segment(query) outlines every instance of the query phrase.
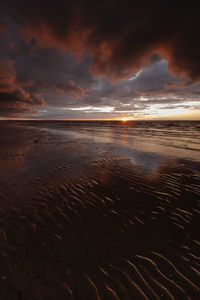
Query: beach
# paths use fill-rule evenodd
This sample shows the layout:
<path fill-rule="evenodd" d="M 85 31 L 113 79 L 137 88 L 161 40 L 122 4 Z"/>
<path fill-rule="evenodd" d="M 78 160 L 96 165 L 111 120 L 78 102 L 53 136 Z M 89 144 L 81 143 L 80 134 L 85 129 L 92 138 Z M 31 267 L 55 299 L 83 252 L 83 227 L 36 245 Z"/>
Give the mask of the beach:
<path fill-rule="evenodd" d="M 105 122 L 91 121 L 0 121 L 0 286 L 0 299 L 82 299 L 199 299 L 200 295 L 200 127 L 200 122 L 182 121 Z"/>

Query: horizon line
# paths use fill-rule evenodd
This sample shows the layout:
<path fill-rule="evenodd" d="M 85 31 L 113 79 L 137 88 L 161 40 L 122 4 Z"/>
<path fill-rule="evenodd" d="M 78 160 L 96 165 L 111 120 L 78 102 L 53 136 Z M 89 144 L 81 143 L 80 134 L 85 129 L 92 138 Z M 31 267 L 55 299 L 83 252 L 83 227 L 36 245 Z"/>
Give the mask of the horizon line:
<path fill-rule="evenodd" d="M 0 121 L 105 121 L 124 122 L 141 121 L 200 121 L 200 119 L 162 119 L 158 118 L 152 119 L 129 119 L 125 120 L 121 119 L 28 119 L 22 118 L 24 119 L 16 118 L 12 118 L 2 119 L 0 117 Z"/>

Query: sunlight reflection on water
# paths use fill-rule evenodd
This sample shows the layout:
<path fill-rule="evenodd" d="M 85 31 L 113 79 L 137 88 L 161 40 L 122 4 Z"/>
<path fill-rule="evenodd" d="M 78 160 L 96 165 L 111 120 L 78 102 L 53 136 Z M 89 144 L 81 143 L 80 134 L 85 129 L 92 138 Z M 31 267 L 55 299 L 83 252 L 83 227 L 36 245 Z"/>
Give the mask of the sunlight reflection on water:
<path fill-rule="evenodd" d="M 69 139 L 79 140 L 83 142 L 94 143 L 98 143 L 98 148 L 104 151 L 110 151 L 116 155 L 118 154 L 127 157 L 137 164 L 140 164 L 144 166 L 149 170 L 153 171 L 155 167 L 163 157 L 173 157 L 190 159 L 200 161 L 200 140 L 199 129 L 194 126 L 197 122 L 193 122 L 189 128 L 188 122 L 185 122 L 187 126 L 183 127 L 183 123 L 179 123 L 179 126 L 166 126 L 170 123 L 162 123 L 160 127 L 158 126 L 160 122 L 158 122 L 157 127 L 150 126 L 146 127 L 143 123 L 141 126 L 133 126 L 127 125 L 128 122 L 124 125 L 112 122 L 105 123 L 104 126 L 97 126 L 100 124 L 94 122 L 93 124 L 82 124 L 82 125 L 74 123 L 69 126 L 67 122 L 65 126 L 58 126 L 58 128 L 42 128 L 45 130 L 55 135 L 62 135 Z"/>

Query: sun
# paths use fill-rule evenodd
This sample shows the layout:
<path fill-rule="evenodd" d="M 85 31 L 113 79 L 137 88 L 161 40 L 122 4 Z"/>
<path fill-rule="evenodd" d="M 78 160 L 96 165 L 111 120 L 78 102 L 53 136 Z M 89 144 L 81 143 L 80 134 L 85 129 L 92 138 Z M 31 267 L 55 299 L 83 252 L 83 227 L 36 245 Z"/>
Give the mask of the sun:
<path fill-rule="evenodd" d="M 127 117 L 124 117 L 120 119 L 121 121 L 126 122 L 129 120 Z"/>

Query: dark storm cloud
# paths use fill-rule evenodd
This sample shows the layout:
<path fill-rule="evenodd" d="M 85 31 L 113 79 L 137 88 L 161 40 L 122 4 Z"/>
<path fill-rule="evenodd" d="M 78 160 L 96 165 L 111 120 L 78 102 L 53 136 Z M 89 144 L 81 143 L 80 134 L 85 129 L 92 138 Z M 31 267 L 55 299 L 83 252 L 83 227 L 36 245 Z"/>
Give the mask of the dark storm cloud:
<path fill-rule="evenodd" d="M 23 85 L 29 86 L 29 90 L 34 90 L 53 93 L 57 92 L 59 94 L 72 94 L 74 98 L 78 98 L 84 96 L 87 92 L 88 86 L 94 81 L 90 73 L 88 73 L 88 69 L 91 64 L 91 59 L 85 54 L 83 58 L 80 62 L 76 62 L 73 55 L 63 53 L 55 49 L 39 49 L 33 52 L 31 51 L 24 52 L 20 55 L 18 55 L 15 66 L 17 74 L 17 78 L 19 82 Z M 53 102 L 56 104 L 56 101 Z"/>
<path fill-rule="evenodd" d="M 114 106 L 120 103 L 124 105 L 129 104 L 139 104 L 144 105 L 144 101 L 140 101 L 142 96 L 146 97 L 152 104 L 169 103 L 179 101 L 179 95 L 185 96 L 185 102 L 188 96 L 196 96 L 200 91 L 200 84 L 197 84 L 190 87 L 183 87 L 179 84 L 179 80 L 171 75 L 168 70 L 168 65 L 167 61 L 162 59 L 153 62 L 152 64 L 136 73 L 131 77 L 127 79 L 121 80 L 111 83 L 108 79 L 104 78 L 99 78 L 98 80 L 94 81 L 89 90 L 87 96 L 82 99 L 80 103 L 87 105 L 109 105 Z M 167 85 L 168 81 L 169 82 L 173 83 L 173 88 Z"/>
<path fill-rule="evenodd" d="M 12 89 L 12 97 L 9 97 L 4 94 L 1 95 L 1 107 L 0 111 L 1 115 L 16 114 L 16 111 L 25 113 L 39 108 L 39 102 L 34 99 L 41 99 L 41 105 L 45 104 L 44 99 L 47 100 L 49 105 L 60 105 L 80 98 L 86 95 L 90 83 L 94 81 L 88 70 L 91 64 L 91 58 L 86 54 L 84 54 L 83 59 L 77 63 L 75 60 L 74 55 L 61 52 L 60 50 L 43 48 L 34 51 L 29 47 L 27 47 L 21 39 L 17 39 L 14 51 L 9 51 L 4 47 L 1 54 L 0 73 L 1 78 L 0 83 L 0 87 L 4 84 L 8 84 L 9 93 Z M 20 100 L 20 95 L 19 90 L 24 92 L 23 93 Z M 4 38 L 0 37 L 0 41 L 4 42 Z M 14 27 L 14 25 L 9 23 L 9 27 Z M 13 92 L 17 87 L 17 93 L 13 93 Z M 22 106 L 19 101 L 24 103 L 22 108 Z M 9 34 L 13 34 L 13 32 L 9 32 Z M 5 77 L 5 71 L 7 74 Z"/>
<path fill-rule="evenodd" d="M 114 78 L 126 76 L 132 68 L 136 70 L 148 63 L 151 54 L 158 53 L 162 55 L 166 55 L 169 60 L 171 70 L 177 74 L 182 73 L 188 75 L 191 79 L 195 80 L 199 79 L 200 73 L 200 43 L 198 38 L 199 28 L 199 20 L 198 7 L 194 4 L 184 1 L 168 1 L 164 0 L 154 1 L 145 0 L 135 1 L 116 1 L 112 0 L 108 1 L 77 0 L 71 1 L 39 1 L 9 0 L 4 2 L 1 8 L 2 13 L 11 15 L 20 26 L 20 32 L 30 44 L 34 42 L 34 47 L 43 47 L 45 46 L 58 47 L 64 50 L 76 52 L 79 56 L 86 48 L 90 53 L 93 60 L 92 71 L 97 74 L 107 74 Z"/>
<path fill-rule="evenodd" d="M 20 86 L 18 84 L 16 78 L 16 73 L 13 67 L 13 61 L 5 59 L 0 59 L 0 108 L 1 114 L 12 115 L 16 115 L 22 112 L 33 112 L 33 106 L 41 106 L 45 105 L 45 101 L 41 95 L 36 93 L 30 93 L 26 91 Z"/>
<path fill-rule="evenodd" d="M 114 82 L 110 82 L 107 78 L 103 77 L 99 78 L 93 80 L 90 85 L 90 89 L 87 91 L 87 95 L 78 103 L 81 105 L 96 105 L 94 106 L 103 105 L 109 105 L 113 106 L 118 105 L 119 102 L 123 102 L 123 104 L 135 102 L 141 95 L 155 93 L 153 94 L 164 92 L 165 90 L 165 85 L 168 80 L 174 81 L 173 77 L 169 73 L 167 67 L 167 62 L 164 60 L 154 61 L 149 67 L 145 68 L 128 79 L 120 80 Z M 75 101 L 73 105 L 78 105 Z"/>
<path fill-rule="evenodd" d="M 185 95 L 200 95 L 200 43 L 198 39 L 199 28 L 198 11 L 196 6 L 182 1 L 150 0 L 130 1 L 96 1 L 84 0 L 62 1 L 42 1 L 8 0 L 0 3 L 0 54 L 1 58 L 0 71 L 0 115 L 24 112 L 32 112 L 47 104 L 45 111 L 50 117 L 54 107 L 65 107 L 110 106 L 115 111 L 136 111 L 144 109 L 153 104 L 182 103 L 183 99 L 187 101 Z M 147 97 L 146 101 L 141 101 L 141 96 Z M 182 95 L 182 97 L 172 97 L 172 95 Z"/>

